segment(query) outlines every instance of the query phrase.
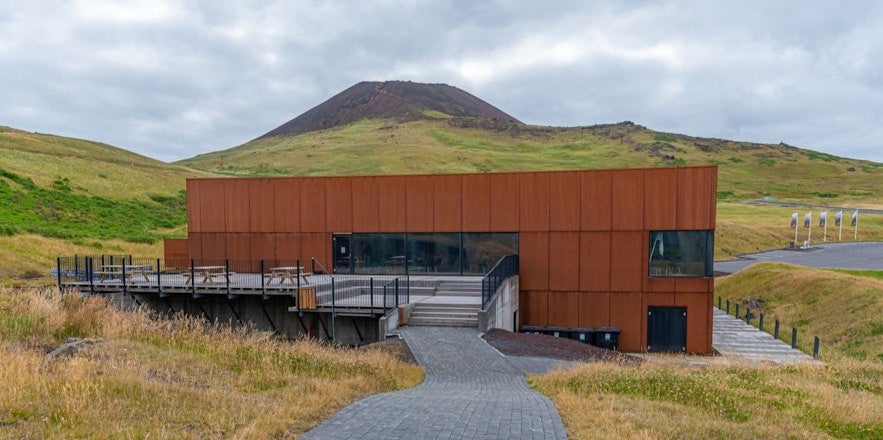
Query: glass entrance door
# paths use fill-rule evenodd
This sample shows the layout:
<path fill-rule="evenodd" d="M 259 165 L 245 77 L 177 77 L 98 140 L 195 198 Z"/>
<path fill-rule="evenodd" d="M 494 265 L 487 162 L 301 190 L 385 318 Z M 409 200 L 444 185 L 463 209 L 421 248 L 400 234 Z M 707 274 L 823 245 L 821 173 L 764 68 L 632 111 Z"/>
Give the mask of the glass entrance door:
<path fill-rule="evenodd" d="M 334 234 L 333 237 L 334 273 L 353 273 L 352 248 L 351 250 L 352 238 L 351 234 Z"/>

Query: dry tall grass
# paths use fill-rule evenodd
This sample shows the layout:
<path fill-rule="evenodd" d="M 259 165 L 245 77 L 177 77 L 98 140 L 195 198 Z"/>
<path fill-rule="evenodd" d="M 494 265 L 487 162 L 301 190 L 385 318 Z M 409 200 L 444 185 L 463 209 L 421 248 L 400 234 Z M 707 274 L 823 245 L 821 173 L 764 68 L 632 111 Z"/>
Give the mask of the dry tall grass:
<path fill-rule="evenodd" d="M 574 439 L 661 439 L 678 438 L 701 439 L 762 438 L 883 438 L 883 365 L 849 362 L 833 366 L 766 367 L 760 368 L 715 366 L 702 369 L 668 364 L 650 364 L 635 368 L 600 363 L 529 378 L 531 385 L 551 398 L 556 405 L 570 437 Z"/>
<path fill-rule="evenodd" d="M 423 378 L 421 368 L 402 363 L 381 352 L 332 347 L 308 340 L 286 342 L 266 333 L 233 328 L 183 316 L 163 320 L 144 311 L 125 313 L 109 307 L 101 298 L 84 298 L 51 290 L 15 290 L 0 287 L 0 393 L 0 438 L 266 438 L 295 437 L 343 407 L 366 395 L 414 386 Z M 70 336 L 96 339 L 73 356 L 49 359 L 44 354 Z"/>

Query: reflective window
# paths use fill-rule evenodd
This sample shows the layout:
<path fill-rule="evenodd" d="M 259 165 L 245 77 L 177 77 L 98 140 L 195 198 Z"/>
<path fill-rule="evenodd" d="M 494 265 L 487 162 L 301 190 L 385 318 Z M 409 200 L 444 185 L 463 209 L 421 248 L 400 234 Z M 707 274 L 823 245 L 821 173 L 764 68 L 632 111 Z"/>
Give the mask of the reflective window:
<path fill-rule="evenodd" d="M 412 234 L 390 233 L 388 234 L 335 234 L 333 241 L 335 256 L 335 272 L 340 273 L 371 274 L 415 274 L 426 273 L 483 275 L 490 271 L 501 258 L 518 252 L 518 233 L 418 233 Z"/>
<path fill-rule="evenodd" d="M 479 274 L 483 275 L 490 271 L 497 262 L 506 255 L 518 254 L 518 234 L 514 233 L 462 233 L 463 245 L 463 270 L 464 274 Z"/>
<path fill-rule="evenodd" d="M 654 231 L 650 233 L 649 277 L 713 277 L 713 231 Z"/>

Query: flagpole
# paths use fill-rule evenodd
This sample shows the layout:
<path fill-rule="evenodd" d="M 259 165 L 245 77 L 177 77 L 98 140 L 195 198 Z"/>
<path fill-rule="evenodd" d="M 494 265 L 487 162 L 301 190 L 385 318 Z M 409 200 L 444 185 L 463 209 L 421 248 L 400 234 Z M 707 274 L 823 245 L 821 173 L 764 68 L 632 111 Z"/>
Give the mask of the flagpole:
<path fill-rule="evenodd" d="M 796 248 L 798 241 L 798 233 L 799 227 L 798 223 L 799 219 L 799 210 L 798 212 L 794 214 L 796 215 L 794 225 L 794 234 L 795 232 L 794 240 L 794 244 Z"/>
<path fill-rule="evenodd" d="M 825 211 L 824 214 L 824 229 L 823 242 L 826 242 L 827 240 L 827 211 Z"/>
<path fill-rule="evenodd" d="M 857 241 L 857 237 L 858 221 L 858 210 L 856 210 L 854 214 L 855 221 L 854 236 L 854 241 Z"/>
<path fill-rule="evenodd" d="M 840 242 L 842 242 L 842 209 L 839 213 L 840 217 L 839 225 L 838 240 Z"/>
<path fill-rule="evenodd" d="M 810 217 L 808 225 L 808 234 L 807 245 L 810 245 L 811 243 L 811 232 L 812 218 Z"/>

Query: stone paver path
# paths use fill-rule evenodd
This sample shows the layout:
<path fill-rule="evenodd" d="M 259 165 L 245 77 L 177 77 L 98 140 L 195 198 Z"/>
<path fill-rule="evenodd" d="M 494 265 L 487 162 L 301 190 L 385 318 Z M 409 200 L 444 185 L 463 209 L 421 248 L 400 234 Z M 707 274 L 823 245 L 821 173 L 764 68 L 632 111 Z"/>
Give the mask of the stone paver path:
<path fill-rule="evenodd" d="M 713 340 L 713 347 L 720 353 L 728 359 L 752 364 L 765 362 L 783 364 L 787 364 L 803 362 L 818 362 L 809 355 L 793 348 L 789 344 L 774 338 L 768 333 L 764 332 L 714 307 Z"/>
<path fill-rule="evenodd" d="M 398 330 L 408 344 L 420 365 L 426 369 L 426 378 L 420 386 L 407 390 L 370 396 L 342 410 L 302 437 L 308 439 L 566 439 L 563 425 L 552 402 L 530 388 L 524 378 L 524 373 L 546 371 L 558 365 L 558 361 L 535 358 L 520 358 L 516 360 L 501 355 L 481 339 L 474 328 L 404 327 Z"/>

